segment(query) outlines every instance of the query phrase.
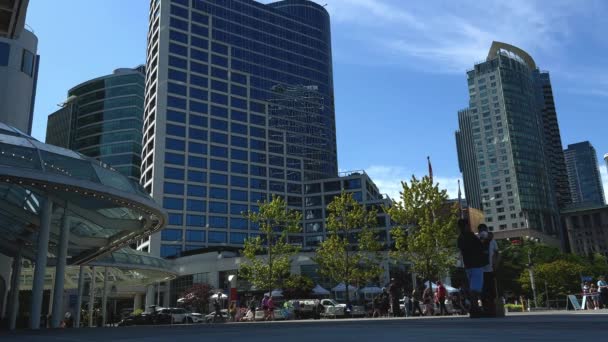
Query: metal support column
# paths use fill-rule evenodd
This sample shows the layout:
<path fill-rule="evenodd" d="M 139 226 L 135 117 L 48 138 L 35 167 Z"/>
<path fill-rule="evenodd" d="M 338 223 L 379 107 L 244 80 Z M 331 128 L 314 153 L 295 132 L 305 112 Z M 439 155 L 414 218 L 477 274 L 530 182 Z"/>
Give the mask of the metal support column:
<path fill-rule="evenodd" d="M 91 266 L 91 279 L 90 284 L 89 299 L 88 312 L 89 320 L 88 325 L 89 327 L 93 327 L 93 311 L 95 292 L 95 287 L 96 273 L 95 266 Z"/>
<path fill-rule="evenodd" d="M 145 306 L 144 311 L 148 312 L 147 311 L 150 307 L 154 305 L 155 293 L 154 289 L 154 285 L 148 285 L 146 291 Z"/>
<path fill-rule="evenodd" d="M 108 267 L 104 267 L 104 274 L 102 298 L 102 325 L 104 328 L 107 322 L 107 304 L 108 282 Z"/>
<path fill-rule="evenodd" d="M 133 311 L 135 311 L 139 309 L 141 309 L 142 303 L 142 295 L 140 294 L 136 294 L 134 297 L 134 302 Z"/>
<path fill-rule="evenodd" d="M 14 330 L 16 327 L 16 322 L 19 309 L 19 285 L 22 267 L 22 249 L 18 248 L 17 254 L 13 260 L 10 289 L 10 296 L 8 305 L 9 325 L 9 330 Z"/>
<path fill-rule="evenodd" d="M 74 327 L 79 329 L 80 325 L 81 317 L 82 299 L 84 288 L 84 268 L 86 267 L 81 265 L 79 268 L 78 286 L 78 290 L 76 306 L 76 310 L 74 320 Z"/>
<path fill-rule="evenodd" d="M 30 315 L 29 327 L 36 330 L 40 328 L 40 322 L 44 288 L 45 272 L 47 263 L 47 259 L 52 212 L 53 202 L 48 198 L 42 203 L 40 217 L 40 225 L 38 235 L 36 259 L 33 282 Z"/>
<path fill-rule="evenodd" d="M 55 280 L 53 298 L 53 304 L 51 326 L 53 328 L 59 328 L 62 317 L 64 286 L 66 263 L 69 240 L 69 220 L 67 214 L 67 204 L 64 209 L 64 214 L 62 218 L 60 238 L 58 249 L 57 262 L 55 274 Z"/>

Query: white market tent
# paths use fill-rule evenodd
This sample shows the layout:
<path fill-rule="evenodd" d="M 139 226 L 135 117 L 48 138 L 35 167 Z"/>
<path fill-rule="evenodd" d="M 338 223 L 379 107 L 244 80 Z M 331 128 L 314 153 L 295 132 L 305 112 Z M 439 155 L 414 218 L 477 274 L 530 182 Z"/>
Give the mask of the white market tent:
<path fill-rule="evenodd" d="M 332 292 L 329 291 L 318 284 L 312 289 L 312 293 L 319 296 L 328 295 Z"/>
<path fill-rule="evenodd" d="M 268 292 L 263 295 L 267 296 L 278 297 L 283 297 L 283 294 L 281 289 L 275 289 L 270 293 L 268 293 Z"/>
<path fill-rule="evenodd" d="M 382 289 L 376 286 L 369 286 L 362 288 L 358 291 L 363 295 L 366 300 L 370 300 L 373 299 L 374 295 L 381 293 L 382 293 Z"/>

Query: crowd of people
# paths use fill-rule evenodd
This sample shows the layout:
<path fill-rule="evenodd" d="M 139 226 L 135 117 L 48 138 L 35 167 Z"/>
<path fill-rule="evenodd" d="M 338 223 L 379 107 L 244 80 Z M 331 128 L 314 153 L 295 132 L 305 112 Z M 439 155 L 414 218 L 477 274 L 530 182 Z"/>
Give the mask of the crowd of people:
<path fill-rule="evenodd" d="M 596 282 L 583 282 L 581 286 L 582 290 L 582 295 L 587 298 L 585 302 L 586 306 L 584 309 L 591 310 L 608 309 L 608 284 L 604 276 L 600 276 Z"/>

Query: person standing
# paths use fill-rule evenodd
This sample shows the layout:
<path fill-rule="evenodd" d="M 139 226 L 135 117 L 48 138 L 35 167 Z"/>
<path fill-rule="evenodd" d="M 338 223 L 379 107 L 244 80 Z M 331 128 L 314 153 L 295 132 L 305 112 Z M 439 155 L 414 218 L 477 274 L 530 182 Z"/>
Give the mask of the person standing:
<path fill-rule="evenodd" d="M 468 220 L 464 219 L 459 219 L 458 226 L 460 230 L 460 234 L 457 241 L 458 249 L 460 250 L 469 285 L 469 293 L 471 305 L 470 312 L 471 317 L 478 317 L 480 313 L 478 303 L 483 287 L 483 269 L 488 263 L 488 256 L 484 255 L 482 242 L 471 230 Z"/>
<path fill-rule="evenodd" d="M 431 316 L 435 315 L 434 314 L 434 297 L 433 292 L 431 286 L 430 286 L 426 288 L 425 289 L 422 296 L 423 298 L 423 303 L 425 306 L 424 315 Z"/>
<path fill-rule="evenodd" d="M 600 276 L 597 283 L 600 299 L 600 304 L 604 309 L 608 309 L 608 284 L 606 281 L 604 276 Z"/>
<path fill-rule="evenodd" d="M 229 313 L 231 322 L 236 322 L 236 318 L 237 310 L 236 301 L 231 301 L 228 311 Z"/>
<path fill-rule="evenodd" d="M 274 310 L 274 303 L 273 298 L 271 295 L 268 299 L 267 303 L 268 311 L 268 320 L 272 320 L 271 321 L 275 319 Z"/>
<path fill-rule="evenodd" d="M 265 294 L 261 302 L 261 306 L 263 311 L 263 320 L 267 320 L 269 312 L 268 307 L 269 296 Z"/>
<path fill-rule="evenodd" d="M 412 316 L 416 316 L 416 311 L 418 311 L 419 315 L 420 316 L 424 315 L 420 306 L 420 302 L 422 299 L 420 290 L 414 287 L 413 291 L 412 292 L 412 296 L 411 301 L 412 299 Z"/>
<path fill-rule="evenodd" d="M 399 302 L 400 290 L 395 279 L 393 278 L 392 278 L 388 288 L 390 299 L 392 316 L 397 317 L 401 315 L 400 311 Z"/>
<path fill-rule="evenodd" d="M 480 224 L 478 227 L 479 237 L 482 243 L 484 250 L 484 254 L 487 254 L 488 260 L 488 264 L 483 267 L 483 282 L 482 299 L 484 310 L 488 314 L 495 317 L 496 311 L 496 299 L 497 295 L 495 277 L 494 273 L 498 259 L 498 247 L 497 243 L 493 238 L 493 234 L 488 231 L 488 227 L 484 224 Z"/>
<path fill-rule="evenodd" d="M 449 314 L 446 307 L 445 302 L 447 298 L 447 291 L 445 287 L 442 283 L 442 282 L 438 280 L 436 284 L 437 284 L 437 288 L 436 292 L 437 300 L 439 305 L 440 313 L 441 316 Z"/>

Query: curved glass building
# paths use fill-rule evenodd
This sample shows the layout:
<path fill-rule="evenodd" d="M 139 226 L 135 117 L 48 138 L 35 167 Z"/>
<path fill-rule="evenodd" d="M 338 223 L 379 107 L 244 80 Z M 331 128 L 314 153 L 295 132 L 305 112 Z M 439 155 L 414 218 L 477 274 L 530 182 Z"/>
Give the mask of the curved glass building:
<path fill-rule="evenodd" d="M 150 5 L 150 23 L 148 37 L 147 68 L 141 183 L 169 211 L 170 225 L 161 236 L 153 236 L 149 251 L 164 256 L 172 256 L 186 250 L 221 244 L 242 245 L 245 239 L 257 231 L 240 215 L 244 211 L 257 209 L 257 200 L 264 200 L 274 194 L 284 197 L 292 209 L 302 210 L 303 182 L 338 177 L 330 25 L 329 15 L 323 7 L 311 1 L 291 0 L 263 4 L 250 0 L 151 0 Z M 293 243 L 302 243 L 302 236 L 293 236 Z"/>
<path fill-rule="evenodd" d="M 47 128 L 46 143 L 74 150 L 108 164 L 120 172 L 138 181 L 140 176 L 142 128 L 145 70 L 142 66 L 134 69 L 118 69 L 112 74 L 84 82 L 74 87 L 68 91 L 68 98 L 63 107 L 49 116 Z"/>

